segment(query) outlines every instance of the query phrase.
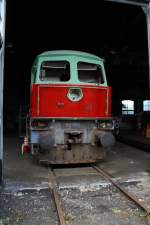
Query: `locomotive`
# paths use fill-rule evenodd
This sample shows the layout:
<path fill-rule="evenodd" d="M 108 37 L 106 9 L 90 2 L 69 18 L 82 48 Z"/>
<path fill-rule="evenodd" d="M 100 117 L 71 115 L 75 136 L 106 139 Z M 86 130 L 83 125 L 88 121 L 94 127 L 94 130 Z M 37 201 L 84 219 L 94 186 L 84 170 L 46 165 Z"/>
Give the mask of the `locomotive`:
<path fill-rule="evenodd" d="M 45 52 L 37 56 L 33 64 L 31 72 L 31 96 L 27 127 L 27 134 L 29 141 L 31 154 L 37 158 L 42 162 L 52 164 L 90 163 L 99 161 L 105 157 L 106 149 L 111 147 L 115 141 L 113 133 L 114 129 L 114 122 L 111 113 L 111 88 L 107 84 L 103 59 L 91 54 L 79 51 L 61 50 Z"/>

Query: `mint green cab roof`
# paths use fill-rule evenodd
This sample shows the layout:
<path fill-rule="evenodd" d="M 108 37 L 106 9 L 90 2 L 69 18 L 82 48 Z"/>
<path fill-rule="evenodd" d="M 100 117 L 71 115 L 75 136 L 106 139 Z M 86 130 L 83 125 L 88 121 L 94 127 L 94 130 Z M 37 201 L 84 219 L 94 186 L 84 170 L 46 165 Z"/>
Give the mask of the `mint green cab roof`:
<path fill-rule="evenodd" d="M 31 84 L 36 83 L 48 83 L 46 84 L 53 83 L 59 83 L 61 82 L 45 81 L 47 80 L 41 81 L 41 80 L 39 76 L 42 62 L 52 60 L 56 61 L 59 60 L 68 60 L 70 64 L 70 71 L 71 77 L 69 81 L 64 83 L 73 84 L 79 83 L 84 84 L 78 79 L 77 64 L 77 63 L 81 61 L 89 63 L 94 63 L 101 66 L 102 71 L 103 75 L 104 83 L 100 85 L 103 86 L 107 86 L 107 83 L 105 71 L 103 63 L 104 60 L 101 58 L 93 54 L 88 53 L 80 51 L 64 50 L 56 50 L 52 51 L 47 51 L 40 54 L 36 56 L 35 60 L 32 67 L 31 74 Z"/>
<path fill-rule="evenodd" d="M 57 50 L 53 51 L 47 51 L 42 53 L 37 56 L 39 58 L 43 57 L 58 56 L 73 56 L 82 57 L 90 59 L 103 61 L 103 59 L 93 54 L 88 53 L 80 51 L 64 50 Z"/>

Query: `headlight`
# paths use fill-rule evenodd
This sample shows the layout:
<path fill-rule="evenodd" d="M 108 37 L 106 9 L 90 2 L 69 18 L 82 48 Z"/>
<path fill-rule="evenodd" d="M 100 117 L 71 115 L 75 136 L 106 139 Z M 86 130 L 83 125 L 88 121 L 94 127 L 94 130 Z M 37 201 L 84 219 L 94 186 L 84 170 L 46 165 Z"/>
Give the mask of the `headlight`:
<path fill-rule="evenodd" d="M 48 129 L 49 123 L 48 121 L 40 120 L 35 120 L 31 121 L 31 127 L 34 129 Z"/>
<path fill-rule="evenodd" d="M 98 128 L 105 129 L 114 129 L 114 121 L 112 120 L 101 120 L 103 121 L 98 121 Z"/>
<path fill-rule="evenodd" d="M 80 101 L 83 97 L 83 93 L 81 89 L 79 88 L 70 88 L 68 92 L 67 97 L 68 97 L 70 101 L 75 102 L 76 102 Z"/>

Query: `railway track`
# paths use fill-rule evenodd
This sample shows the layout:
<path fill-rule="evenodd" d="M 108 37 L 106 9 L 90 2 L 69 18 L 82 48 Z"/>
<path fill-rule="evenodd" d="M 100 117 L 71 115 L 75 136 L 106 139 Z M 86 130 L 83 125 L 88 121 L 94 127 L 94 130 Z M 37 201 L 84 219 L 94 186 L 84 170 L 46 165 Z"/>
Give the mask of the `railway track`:
<path fill-rule="evenodd" d="M 117 182 L 115 181 L 114 177 L 113 177 L 104 170 L 92 164 L 92 165 L 89 166 L 92 167 L 94 171 L 96 171 L 98 175 L 108 181 L 114 186 L 124 195 L 132 201 L 136 206 L 144 211 L 146 217 L 150 215 L 150 208 L 145 205 L 147 204 L 145 204 L 139 200 L 137 196 L 129 192 L 124 188 Z M 58 216 L 60 225 L 67 225 L 67 223 L 65 219 L 65 214 L 61 200 L 61 198 L 58 192 L 58 185 L 56 176 L 54 170 L 50 169 L 49 172 L 49 186 L 55 203 Z"/>
<path fill-rule="evenodd" d="M 150 213 L 150 208 L 148 207 L 137 198 L 138 197 L 134 195 L 129 192 L 122 187 L 118 182 L 114 181 L 113 177 L 112 177 L 105 171 L 94 165 L 90 165 L 98 172 L 99 175 L 103 177 L 109 181 L 120 191 L 127 197 L 131 200 L 147 214 L 145 215 L 149 215 Z"/>
<path fill-rule="evenodd" d="M 53 170 L 51 168 L 49 171 L 49 187 L 55 203 L 56 208 L 59 221 L 60 225 L 67 225 L 65 219 L 65 215 L 62 204 L 61 199 L 57 190 L 58 186 L 55 174 Z"/>

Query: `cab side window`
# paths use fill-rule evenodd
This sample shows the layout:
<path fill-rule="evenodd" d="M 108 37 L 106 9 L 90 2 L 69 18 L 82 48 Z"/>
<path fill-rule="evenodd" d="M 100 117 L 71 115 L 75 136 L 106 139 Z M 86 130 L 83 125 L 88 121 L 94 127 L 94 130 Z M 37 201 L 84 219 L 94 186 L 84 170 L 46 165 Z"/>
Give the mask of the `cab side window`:
<path fill-rule="evenodd" d="M 89 63 L 83 62 L 78 62 L 77 66 L 78 70 L 78 78 L 80 82 L 88 83 L 99 84 L 103 84 L 104 82 L 103 76 L 103 72 L 101 66 L 96 64 Z"/>
<path fill-rule="evenodd" d="M 65 61 L 44 61 L 41 66 L 40 71 L 40 78 L 42 81 L 57 82 L 66 82 L 70 80 L 70 66 L 69 62 Z"/>

